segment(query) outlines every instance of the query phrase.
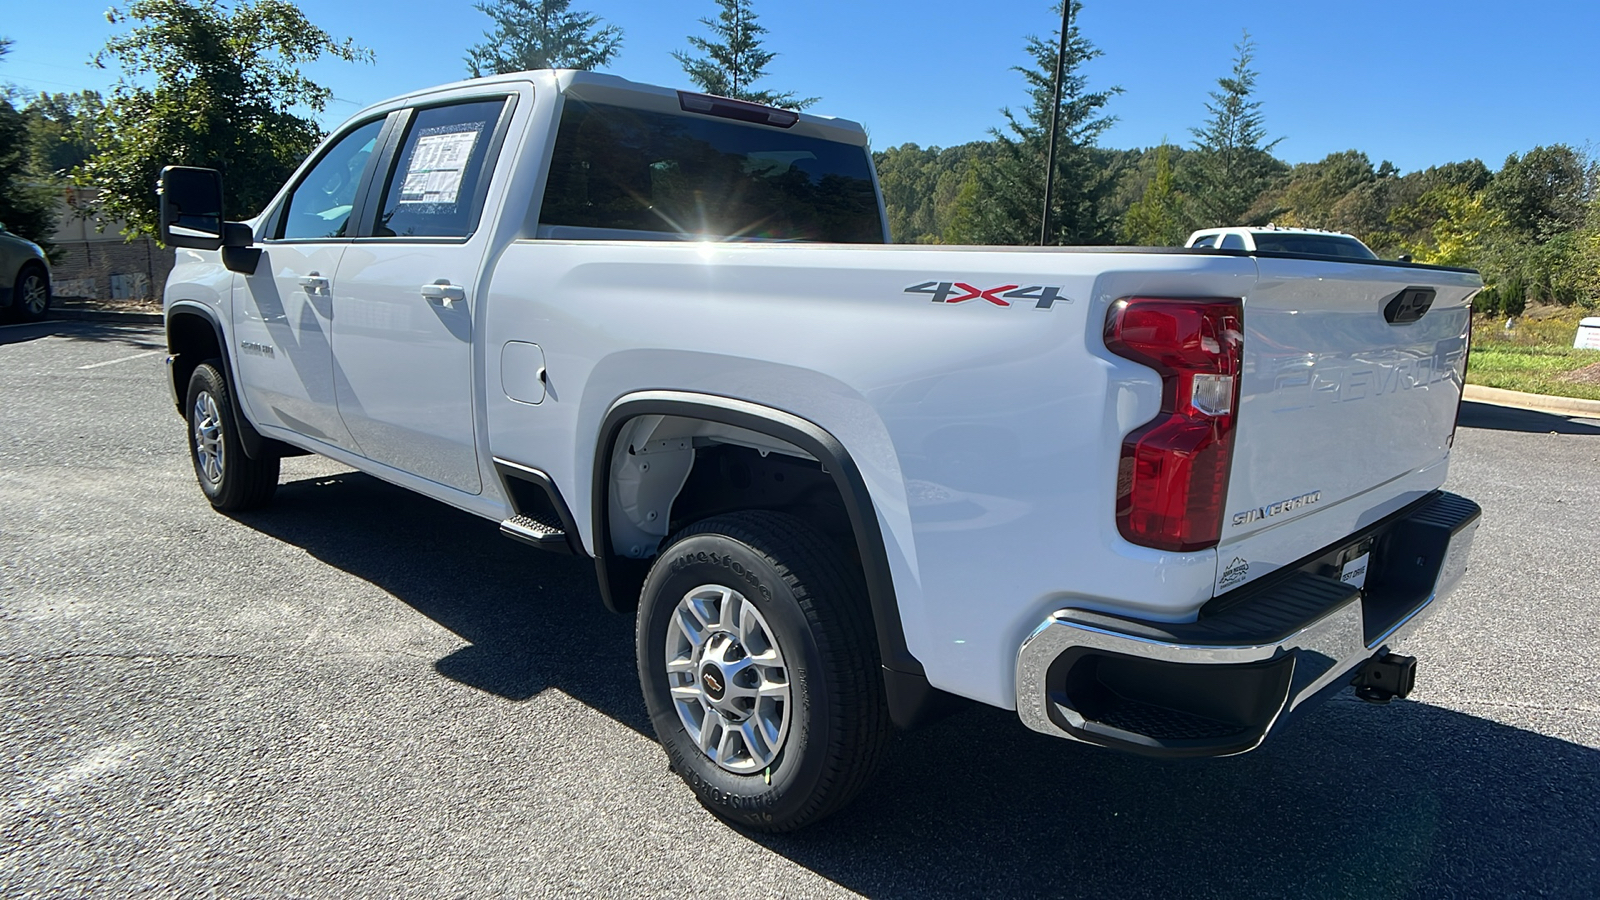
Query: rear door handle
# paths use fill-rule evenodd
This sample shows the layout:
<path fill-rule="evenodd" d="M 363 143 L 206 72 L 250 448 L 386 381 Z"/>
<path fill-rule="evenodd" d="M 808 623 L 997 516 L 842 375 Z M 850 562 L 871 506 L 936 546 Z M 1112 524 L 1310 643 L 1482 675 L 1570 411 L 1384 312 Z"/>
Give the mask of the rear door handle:
<path fill-rule="evenodd" d="M 442 279 L 434 283 L 423 285 L 420 290 L 423 297 L 430 302 L 436 302 L 448 307 L 453 307 L 455 303 L 465 299 L 465 291 L 463 287 L 452 284 L 446 280 Z"/>
<path fill-rule="evenodd" d="M 302 276 L 298 278 L 298 284 L 305 289 L 307 293 L 315 293 L 328 292 L 330 285 L 329 279 L 314 272 L 306 276 Z"/>

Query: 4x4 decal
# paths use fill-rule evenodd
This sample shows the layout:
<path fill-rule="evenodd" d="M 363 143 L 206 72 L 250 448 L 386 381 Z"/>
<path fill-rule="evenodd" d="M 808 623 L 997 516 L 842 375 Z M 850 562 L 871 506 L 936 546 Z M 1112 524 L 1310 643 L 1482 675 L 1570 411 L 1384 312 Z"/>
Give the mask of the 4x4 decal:
<path fill-rule="evenodd" d="M 1011 307 L 1013 301 L 1034 301 L 1035 309 L 1050 309 L 1056 301 L 1070 302 L 1070 298 L 1061 295 L 1061 286 L 1021 286 L 1017 284 L 1007 284 L 991 288 L 980 288 L 964 282 L 954 281 L 928 281 L 906 288 L 903 292 L 930 295 L 933 303 L 957 304 L 971 300 L 981 299 L 999 307 Z"/>

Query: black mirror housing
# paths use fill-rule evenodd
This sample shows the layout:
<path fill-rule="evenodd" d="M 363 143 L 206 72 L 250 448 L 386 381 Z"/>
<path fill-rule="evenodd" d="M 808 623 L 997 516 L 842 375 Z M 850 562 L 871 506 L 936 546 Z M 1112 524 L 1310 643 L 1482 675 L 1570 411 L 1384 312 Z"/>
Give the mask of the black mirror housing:
<path fill-rule="evenodd" d="M 250 225 L 244 223 L 228 222 L 224 224 L 222 246 L 226 248 L 246 248 L 254 245 L 254 232 Z"/>
<path fill-rule="evenodd" d="M 159 237 L 162 243 L 168 246 L 207 250 L 215 250 L 225 245 L 226 225 L 223 215 L 223 191 L 221 173 L 214 169 L 168 165 L 161 171 L 158 190 L 160 218 Z"/>

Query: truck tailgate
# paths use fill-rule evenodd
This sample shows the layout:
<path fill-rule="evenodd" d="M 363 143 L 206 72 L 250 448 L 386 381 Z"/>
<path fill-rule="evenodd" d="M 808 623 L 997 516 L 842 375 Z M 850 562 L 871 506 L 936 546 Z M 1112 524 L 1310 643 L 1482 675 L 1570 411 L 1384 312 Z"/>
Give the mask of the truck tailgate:
<path fill-rule="evenodd" d="M 1482 286 L 1477 274 L 1428 268 L 1258 257 L 1259 281 L 1244 302 L 1244 360 L 1234 453 L 1218 555 L 1216 593 L 1228 591 L 1333 543 L 1441 486 L 1465 375 L 1471 297 Z"/>

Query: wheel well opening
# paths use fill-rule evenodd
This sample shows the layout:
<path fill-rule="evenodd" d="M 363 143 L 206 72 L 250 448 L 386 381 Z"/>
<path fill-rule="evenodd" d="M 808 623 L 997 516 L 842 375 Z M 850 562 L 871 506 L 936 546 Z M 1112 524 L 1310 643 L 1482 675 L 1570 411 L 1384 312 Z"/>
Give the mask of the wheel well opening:
<path fill-rule="evenodd" d="M 219 358 L 223 355 L 213 325 L 199 315 L 179 313 L 172 316 L 168 322 L 167 335 L 168 351 L 175 357 L 171 373 L 180 408 L 190 379 L 195 368 L 208 359 Z"/>
<path fill-rule="evenodd" d="M 832 474 L 823 463 L 791 443 L 756 432 L 709 421 L 667 416 L 646 416 L 625 427 L 613 453 L 609 495 L 610 541 L 615 556 L 639 561 L 655 557 L 668 537 L 693 523 L 719 514 L 747 510 L 784 511 L 810 524 L 859 564 L 859 552 L 846 505 Z"/>
<path fill-rule="evenodd" d="M 595 541 L 602 600 L 614 613 L 634 610 L 651 563 L 671 535 L 697 521 L 728 512 L 760 509 L 783 512 L 803 520 L 835 544 L 866 578 L 865 596 L 878 644 L 891 719 L 902 728 L 915 727 L 961 707 L 965 702 L 932 687 L 906 645 L 883 544 L 871 499 L 853 462 L 832 435 L 802 420 L 772 422 L 773 434 L 758 430 L 769 422 L 740 408 L 720 408 L 729 417 L 722 421 L 677 415 L 640 400 L 638 414 L 623 413 L 606 424 L 593 494 L 599 521 Z M 740 420 L 748 429 L 728 423 Z"/>

